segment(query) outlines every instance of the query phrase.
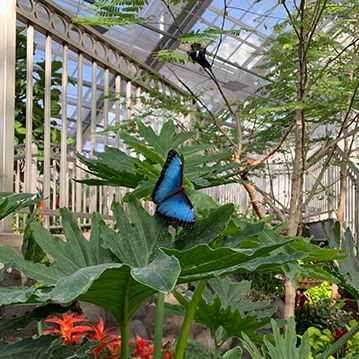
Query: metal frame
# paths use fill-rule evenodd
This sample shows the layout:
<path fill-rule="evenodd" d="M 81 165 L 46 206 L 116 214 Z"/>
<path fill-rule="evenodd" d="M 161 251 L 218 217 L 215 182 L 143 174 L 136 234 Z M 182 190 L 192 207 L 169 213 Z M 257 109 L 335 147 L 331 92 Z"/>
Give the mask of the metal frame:
<path fill-rule="evenodd" d="M 16 0 L 2 0 L 0 3 L 0 48 L 2 52 L 0 59 L 0 192 L 13 192 L 14 140 L 13 142 L 14 126 L 15 94 L 15 81 L 16 27 Z M 0 222 L 0 231 L 8 231 L 12 230 L 12 222 L 10 218 Z"/>

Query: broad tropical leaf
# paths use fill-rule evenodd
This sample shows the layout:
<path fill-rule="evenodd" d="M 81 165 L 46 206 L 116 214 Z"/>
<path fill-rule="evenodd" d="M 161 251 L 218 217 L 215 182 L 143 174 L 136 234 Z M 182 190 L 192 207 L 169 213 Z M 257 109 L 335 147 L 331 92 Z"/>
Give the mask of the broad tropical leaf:
<path fill-rule="evenodd" d="M 9 318 L 4 318 L 0 320 L 0 339 L 3 336 L 4 332 L 11 329 L 14 330 L 18 330 L 24 328 L 34 320 L 39 321 L 46 318 L 50 315 L 58 314 L 63 313 L 67 311 L 73 307 L 73 305 L 68 306 L 64 306 L 57 304 L 45 304 L 47 305 L 37 307 L 29 312 L 21 316 Z"/>
<path fill-rule="evenodd" d="M 26 207 L 34 206 L 41 201 L 41 198 L 35 198 L 34 199 L 35 195 L 30 193 L 20 193 L 22 194 L 4 192 L 0 192 L 0 220 L 4 218 L 9 215 L 9 214 Z"/>

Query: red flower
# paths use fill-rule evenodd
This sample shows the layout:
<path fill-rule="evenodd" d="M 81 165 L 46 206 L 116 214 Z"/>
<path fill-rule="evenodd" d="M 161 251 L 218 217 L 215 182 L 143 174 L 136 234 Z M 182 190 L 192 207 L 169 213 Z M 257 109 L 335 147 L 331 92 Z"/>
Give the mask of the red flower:
<path fill-rule="evenodd" d="M 104 324 L 102 318 L 100 318 L 99 323 L 95 326 L 92 327 L 94 332 L 88 335 L 89 338 L 96 342 L 102 343 L 100 344 L 92 350 L 95 354 L 96 358 L 98 357 L 102 349 L 106 347 L 112 355 L 110 358 L 114 358 L 120 354 L 121 342 L 121 338 L 116 335 L 108 335 L 107 332 L 111 329 L 104 329 Z"/>
<path fill-rule="evenodd" d="M 64 344 L 74 344 L 80 341 L 81 337 L 88 331 L 92 331 L 94 329 L 88 325 L 75 325 L 79 323 L 84 323 L 84 316 L 75 316 L 75 312 L 68 315 L 64 313 L 61 319 L 57 317 L 51 317 L 45 320 L 45 322 L 50 323 L 54 323 L 58 325 L 59 329 L 56 328 L 47 330 L 44 331 L 44 334 L 49 334 L 51 333 L 56 334 L 60 334 L 63 338 Z"/>
<path fill-rule="evenodd" d="M 148 340 L 143 339 L 137 335 L 136 340 L 136 346 L 131 356 L 134 358 L 145 359 L 153 359 L 154 348 L 154 344 L 148 344 L 151 342 Z M 165 345 L 165 348 L 162 348 L 162 352 L 165 354 L 163 359 L 171 359 L 171 358 L 175 352 L 171 351 L 166 353 L 167 350 Z"/>
<path fill-rule="evenodd" d="M 136 336 L 136 346 L 131 356 L 135 358 L 146 359 L 152 359 L 153 355 L 154 348 L 153 344 L 149 345 L 149 340 L 142 339 L 140 336 Z"/>
<path fill-rule="evenodd" d="M 163 359 L 171 359 L 171 358 L 175 353 L 175 351 L 171 351 L 171 352 L 166 353 Z"/>
<path fill-rule="evenodd" d="M 346 328 L 340 328 L 335 331 L 334 340 L 335 341 L 339 340 L 341 337 L 345 335 L 348 331 Z"/>
<path fill-rule="evenodd" d="M 107 349 L 109 350 L 111 354 L 110 356 L 107 356 L 103 359 L 120 359 L 121 349 L 121 337 L 120 337 L 117 335 L 110 335 L 111 338 L 106 344 Z"/>

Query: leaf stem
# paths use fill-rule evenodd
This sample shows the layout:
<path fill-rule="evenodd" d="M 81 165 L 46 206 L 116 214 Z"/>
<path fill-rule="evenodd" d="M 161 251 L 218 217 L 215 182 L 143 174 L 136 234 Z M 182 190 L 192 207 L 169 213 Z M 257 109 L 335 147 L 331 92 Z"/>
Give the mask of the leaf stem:
<path fill-rule="evenodd" d="M 154 335 L 154 359 L 161 359 L 162 351 L 162 345 L 163 325 L 164 315 L 165 297 L 164 293 L 158 293 L 157 297 L 156 314 L 155 324 Z"/>
<path fill-rule="evenodd" d="M 40 337 L 43 333 L 43 327 L 41 319 L 40 321 L 37 321 L 37 336 Z"/>
<path fill-rule="evenodd" d="M 183 359 L 185 352 L 188 338 L 194 316 L 203 291 L 209 279 L 205 279 L 200 281 L 187 308 L 186 313 L 181 329 L 179 337 L 176 348 L 174 359 Z"/>
<path fill-rule="evenodd" d="M 129 344 L 128 346 L 129 340 L 129 329 L 128 320 L 127 322 L 126 320 L 121 323 L 120 322 L 121 338 L 121 358 L 128 358 L 129 356 Z"/>

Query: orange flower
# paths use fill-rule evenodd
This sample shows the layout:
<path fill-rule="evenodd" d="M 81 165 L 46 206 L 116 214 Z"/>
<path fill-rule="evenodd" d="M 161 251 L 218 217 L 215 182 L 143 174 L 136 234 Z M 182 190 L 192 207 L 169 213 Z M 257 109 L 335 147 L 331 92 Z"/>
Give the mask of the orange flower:
<path fill-rule="evenodd" d="M 148 340 L 143 339 L 139 336 L 137 334 L 136 339 L 136 345 L 134 350 L 131 356 L 134 358 L 147 359 L 152 359 L 153 355 L 154 347 L 153 345 L 148 345 L 150 341 Z"/>
<path fill-rule="evenodd" d="M 175 353 L 175 351 L 171 351 L 171 352 L 166 353 L 163 359 L 171 359 L 172 357 Z"/>
<path fill-rule="evenodd" d="M 119 359 L 121 358 L 120 353 L 121 355 L 121 337 L 120 337 L 117 335 L 111 335 L 112 340 L 108 341 L 106 345 L 111 354 L 110 356 L 105 357 L 105 359 Z"/>
<path fill-rule="evenodd" d="M 140 336 L 136 336 L 136 345 L 135 349 L 132 354 L 133 359 L 134 358 L 145 359 L 153 359 L 154 347 L 153 343 L 151 345 L 149 340 L 142 339 Z M 167 352 L 167 345 L 165 345 L 162 349 L 162 353 L 164 353 L 165 354 L 163 359 L 171 359 L 172 355 L 176 352 L 172 351 Z"/>
<path fill-rule="evenodd" d="M 74 344 L 80 341 L 81 337 L 88 331 L 92 331 L 94 329 L 88 325 L 75 325 L 79 323 L 84 323 L 84 316 L 75 316 L 75 312 L 68 315 L 64 313 L 61 319 L 57 317 L 51 317 L 45 320 L 45 322 L 50 323 L 54 323 L 58 325 L 59 329 L 56 328 L 47 330 L 44 331 L 44 334 L 60 334 L 63 338 L 64 344 Z"/>
<path fill-rule="evenodd" d="M 111 353 L 111 356 L 108 358 L 116 358 L 116 355 L 120 355 L 121 343 L 121 338 L 116 335 L 108 335 L 107 332 L 111 329 L 104 329 L 104 323 L 101 317 L 98 324 L 92 327 L 94 332 L 89 334 L 89 338 L 96 342 L 102 343 L 92 350 L 95 354 L 96 358 L 98 357 L 102 349 L 106 347 Z"/>

